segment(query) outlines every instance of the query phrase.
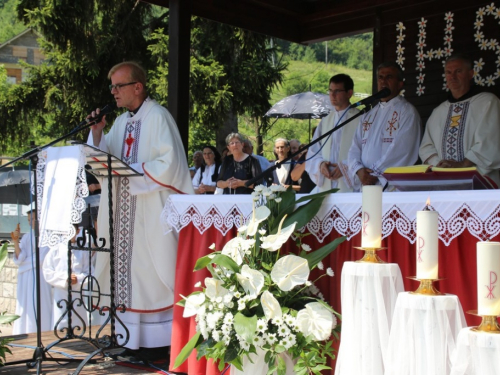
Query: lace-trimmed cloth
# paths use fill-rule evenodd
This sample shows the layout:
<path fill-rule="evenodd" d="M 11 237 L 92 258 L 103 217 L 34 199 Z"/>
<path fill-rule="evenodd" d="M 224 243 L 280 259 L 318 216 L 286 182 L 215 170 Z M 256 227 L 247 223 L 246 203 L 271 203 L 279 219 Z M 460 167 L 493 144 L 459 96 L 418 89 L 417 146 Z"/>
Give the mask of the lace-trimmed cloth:
<path fill-rule="evenodd" d="M 45 246 L 54 247 L 61 243 L 66 242 L 74 236 L 75 232 L 73 224 L 80 222 L 86 206 L 84 198 L 88 196 L 88 189 L 85 172 L 85 157 L 82 146 L 51 147 L 39 153 L 39 160 L 37 164 L 37 184 L 40 233 L 39 246 Z"/>
<path fill-rule="evenodd" d="M 431 207 L 439 213 L 439 238 L 446 246 L 466 230 L 481 241 L 496 237 L 500 232 L 500 201 L 498 197 L 498 190 L 479 191 L 408 192 L 384 193 L 382 211 L 383 215 L 382 232 L 383 238 L 387 237 L 395 230 L 413 244 L 416 237 L 416 212 L 424 208 L 427 197 L 431 199 Z M 224 235 L 234 227 L 240 227 L 252 214 L 252 196 L 215 196 L 208 200 L 193 195 L 183 196 L 177 195 L 170 197 L 163 210 L 161 219 L 166 229 L 174 229 L 178 231 L 192 223 L 201 234 L 213 226 Z M 334 194 L 326 198 L 317 214 L 307 225 L 308 231 L 314 235 L 319 242 L 323 242 L 334 231 L 351 239 L 361 231 L 361 196 L 358 192 L 357 193 Z"/>

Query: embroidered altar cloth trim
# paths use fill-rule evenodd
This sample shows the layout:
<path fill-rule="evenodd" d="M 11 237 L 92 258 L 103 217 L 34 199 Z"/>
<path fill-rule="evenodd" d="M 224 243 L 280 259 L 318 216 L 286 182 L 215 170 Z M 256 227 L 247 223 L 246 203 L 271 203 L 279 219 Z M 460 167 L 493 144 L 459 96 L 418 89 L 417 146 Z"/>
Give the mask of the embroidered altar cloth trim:
<path fill-rule="evenodd" d="M 439 238 L 447 247 L 453 239 L 467 230 L 481 242 L 500 234 L 500 195 L 498 189 L 488 191 L 447 191 L 417 192 L 398 192 L 384 193 L 382 207 L 383 218 L 382 229 L 384 238 L 390 235 L 394 230 L 414 244 L 416 235 L 416 212 L 423 209 L 428 198 L 430 198 L 431 208 L 439 212 Z M 202 234 L 212 226 L 224 235 L 234 227 L 239 227 L 250 217 L 252 210 L 252 198 L 248 195 L 214 195 L 209 197 L 202 195 L 172 195 L 168 200 L 161 215 L 161 219 L 165 226 L 178 232 L 183 228 L 192 223 Z M 325 199 L 317 215 L 307 225 L 307 229 L 322 243 L 333 230 L 350 239 L 361 231 L 361 195 L 357 193 L 331 194 Z"/>

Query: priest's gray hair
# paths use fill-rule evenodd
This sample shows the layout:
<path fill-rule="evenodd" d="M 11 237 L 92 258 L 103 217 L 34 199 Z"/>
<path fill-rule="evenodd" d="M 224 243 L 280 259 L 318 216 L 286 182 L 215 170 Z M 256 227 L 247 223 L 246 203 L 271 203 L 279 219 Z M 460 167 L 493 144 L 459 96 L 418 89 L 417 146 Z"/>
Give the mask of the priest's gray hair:
<path fill-rule="evenodd" d="M 456 61 L 462 61 L 466 66 L 468 70 L 472 70 L 473 69 L 472 60 L 470 56 L 466 54 L 461 53 L 457 53 L 452 55 L 445 61 L 445 67 L 449 62 Z"/>
<path fill-rule="evenodd" d="M 385 68 L 393 68 L 397 70 L 397 77 L 399 82 L 404 81 L 404 73 L 401 67 L 394 61 L 388 61 L 381 63 L 377 68 L 377 73 L 380 69 Z"/>
<path fill-rule="evenodd" d="M 126 61 L 121 63 L 114 65 L 110 70 L 108 74 L 108 79 L 111 79 L 111 76 L 118 70 L 123 67 L 130 67 L 130 77 L 131 81 L 142 83 L 143 86 L 146 87 L 146 83 L 147 77 L 145 69 L 138 63 L 134 61 Z"/>

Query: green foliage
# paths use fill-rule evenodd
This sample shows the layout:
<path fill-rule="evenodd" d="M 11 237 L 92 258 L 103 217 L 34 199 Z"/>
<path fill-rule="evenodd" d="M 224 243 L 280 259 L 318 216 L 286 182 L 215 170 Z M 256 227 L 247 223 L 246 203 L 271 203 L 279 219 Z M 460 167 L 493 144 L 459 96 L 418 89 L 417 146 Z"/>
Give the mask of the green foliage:
<path fill-rule="evenodd" d="M 26 26 L 16 18 L 16 8 L 19 0 L 0 0 L 0 44 L 12 38 L 26 29 Z"/>

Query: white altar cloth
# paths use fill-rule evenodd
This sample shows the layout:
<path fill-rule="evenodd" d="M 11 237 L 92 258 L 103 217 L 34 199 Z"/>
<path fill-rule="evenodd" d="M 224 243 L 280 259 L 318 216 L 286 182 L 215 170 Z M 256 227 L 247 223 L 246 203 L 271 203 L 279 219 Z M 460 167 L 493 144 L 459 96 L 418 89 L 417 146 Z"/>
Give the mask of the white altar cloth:
<path fill-rule="evenodd" d="M 471 331 L 470 327 L 466 327 L 461 330 L 458 336 L 456 354 L 453 361 L 451 375 L 496 375 L 500 374 L 500 334 L 496 334 Z"/>
<path fill-rule="evenodd" d="M 393 313 L 398 294 L 404 290 L 402 276 L 399 266 L 393 263 L 381 264 L 345 262 L 342 271 L 341 283 L 342 323 L 341 341 L 334 375 L 380 375 L 384 373 L 384 364 L 389 340 L 389 336 Z"/>
<path fill-rule="evenodd" d="M 416 235 L 416 212 L 424 208 L 427 198 L 430 198 L 432 208 L 439 212 L 439 238 L 446 246 L 466 230 L 481 241 L 492 238 L 500 233 L 500 194 L 498 190 L 485 190 L 481 191 L 461 191 L 399 192 L 383 193 L 383 238 L 388 237 L 394 230 L 414 244 Z M 168 229 L 174 229 L 178 232 L 191 223 L 203 234 L 207 229 L 213 226 L 224 235 L 233 227 L 237 227 L 252 214 L 252 200 L 250 195 L 213 195 L 208 200 L 206 195 L 178 195 L 170 196 L 162 213 L 162 221 Z M 307 228 L 321 243 L 334 230 L 349 240 L 361 231 L 361 195 L 357 193 L 337 193 L 326 197 L 318 214 L 307 224 Z"/>
<path fill-rule="evenodd" d="M 388 348 L 385 375 L 449 375 L 451 368 L 451 363 L 456 347 L 457 338 L 461 329 L 466 326 L 464 314 L 458 296 L 449 294 L 438 296 L 417 295 L 405 292 L 399 294 L 394 313 Z"/>

